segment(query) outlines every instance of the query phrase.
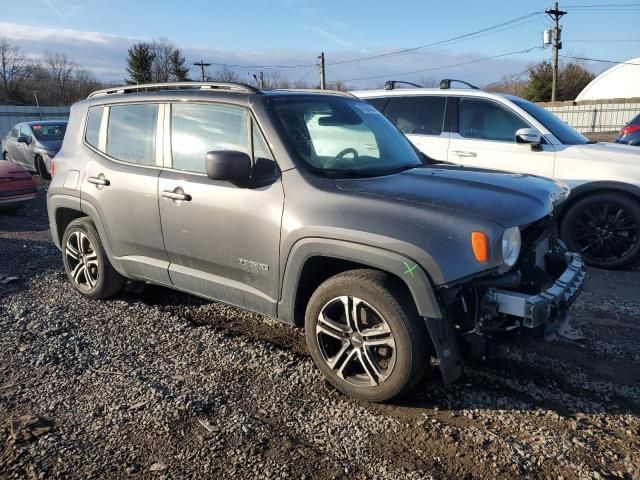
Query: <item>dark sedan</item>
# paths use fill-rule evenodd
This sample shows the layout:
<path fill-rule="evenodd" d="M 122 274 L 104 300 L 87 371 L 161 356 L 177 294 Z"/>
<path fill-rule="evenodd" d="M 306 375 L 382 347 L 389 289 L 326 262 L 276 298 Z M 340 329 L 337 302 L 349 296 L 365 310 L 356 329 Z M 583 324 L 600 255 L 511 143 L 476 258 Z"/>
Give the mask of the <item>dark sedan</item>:
<path fill-rule="evenodd" d="M 640 113 L 629 122 L 623 127 L 619 133 L 619 136 L 615 140 L 616 143 L 629 144 L 629 145 L 640 146 Z"/>
<path fill-rule="evenodd" d="M 4 160 L 8 160 L 22 165 L 29 170 L 36 172 L 44 179 L 50 179 L 51 171 L 51 160 L 60 149 L 67 126 L 67 121 L 57 120 L 55 121 L 37 121 L 20 123 L 14 126 L 9 133 L 2 140 L 2 155 Z"/>

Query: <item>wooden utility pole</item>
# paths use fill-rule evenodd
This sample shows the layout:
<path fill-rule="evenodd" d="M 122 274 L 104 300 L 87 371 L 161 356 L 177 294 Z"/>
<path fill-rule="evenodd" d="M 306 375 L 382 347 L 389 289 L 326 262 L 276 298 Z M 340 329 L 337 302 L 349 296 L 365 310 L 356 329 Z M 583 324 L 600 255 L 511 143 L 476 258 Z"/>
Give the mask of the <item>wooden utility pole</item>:
<path fill-rule="evenodd" d="M 562 47 L 561 38 L 561 29 L 559 23 L 560 18 L 566 14 L 566 11 L 559 10 L 558 2 L 555 2 L 555 7 L 544 11 L 554 20 L 553 43 L 553 67 L 552 90 L 552 96 L 551 100 L 552 102 L 556 101 L 557 86 L 558 80 L 558 61 L 559 51 Z"/>
<path fill-rule="evenodd" d="M 324 52 L 321 52 L 320 56 L 318 57 L 320 62 L 320 89 L 324 90 L 325 89 L 326 89 L 325 66 L 325 59 Z"/>
<path fill-rule="evenodd" d="M 205 67 L 207 67 L 211 65 L 210 63 L 205 63 L 202 59 L 200 62 L 196 62 L 192 65 L 197 66 L 199 66 L 201 69 L 201 79 L 203 83 L 205 80 Z"/>

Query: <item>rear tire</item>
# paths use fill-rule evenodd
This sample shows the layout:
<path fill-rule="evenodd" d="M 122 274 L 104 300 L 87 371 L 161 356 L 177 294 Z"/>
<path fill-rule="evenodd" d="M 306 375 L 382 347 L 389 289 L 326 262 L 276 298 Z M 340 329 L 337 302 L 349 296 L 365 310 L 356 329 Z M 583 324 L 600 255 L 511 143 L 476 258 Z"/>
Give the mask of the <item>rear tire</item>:
<path fill-rule="evenodd" d="M 7 161 L 12 161 L 10 157 L 8 152 L 6 151 L 4 152 L 3 153 L 3 159 Z"/>
<path fill-rule="evenodd" d="M 72 221 L 66 228 L 62 242 L 62 252 L 65 271 L 74 289 L 87 298 L 96 299 L 104 299 L 115 295 L 123 289 L 126 279 L 113 268 L 106 254 L 98 233 L 91 220 L 85 217 Z"/>
<path fill-rule="evenodd" d="M 320 285 L 313 294 L 307 306 L 305 318 L 305 333 L 308 347 L 314 362 L 330 383 L 341 392 L 354 398 L 375 402 L 387 401 L 407 393 L 424 375 L 429 356 L 427 326 L 417 313 L 412 299 L 398 279 L 384 272 L 364 269 L 344 272 L 331 277 Z"/>
<path fill-rule="evenodd" d="M 561 237 L 567 244 L 570 250 L 581 254 L 588 265 L 599 268 L 610 269 L 620 268 L 635 263 L 640 256 L 640 201 L 622 193 L 611 193 L 607 192 L 590 195 L 579 200 L 571 206 L 565 215 L 560 226 Z"/>
<path fill-rule="evenodd" d="M 51 176 L 47 170 L 43 158 L 39 156 L 36 156 L 35 159 L 36 170 L 38 174 L 42 179 L 46 180 L 50 180 Z"/>

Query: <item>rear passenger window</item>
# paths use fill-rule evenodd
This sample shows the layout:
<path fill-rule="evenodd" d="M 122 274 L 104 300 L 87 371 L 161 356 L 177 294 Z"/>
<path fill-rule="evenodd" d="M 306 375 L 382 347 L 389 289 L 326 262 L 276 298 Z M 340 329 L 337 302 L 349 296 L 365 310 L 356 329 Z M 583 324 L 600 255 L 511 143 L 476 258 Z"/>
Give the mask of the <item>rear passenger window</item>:
<path fill-rule="evenodd" d="M 118 160 L 143 165 L 155 165 L 155 150 L 158 106 L 154 104 L 135 104 L 131 105 L 118 105 L 110 107 L 107 134 L 106 154 Z"/>
<path fill-rule="evenodd" d="M 171 144 L 173 163 L 173 168 L 187 171 L 205 173 L 205 156 L 208 151 L 235 150 L 250 154 L 249 130 L 248 113 L 242 108 L 224 105 L 204 104 L 173 104 L 171 108 Z"/>
<path fill-rule="evenodd" d="M 378 111 L 383 112 L 387 104 L 388 100 L 388 98 L 368 98 L 364 100 L 376 108 Z"/>
<path fill-rule="evenodd" d="M 101 123 L 103 112 L 103 107 L 102 106 L 98 107 L 93 107 L 89 108 L 87 118 L 87 122 L 85 134 L 85 139 L 88 144 L 98 148 L 99 144 L 99 135 Z"/>
<path fill-rule="evenodd" d="M 444 96 L 418 96 L 414 97 L 405 97 L 391 98 L 388 105 L 385 110 L 384 114 L 401 131 L 406 134 L 438 135 L 442 134 L 446 99 Z"/>

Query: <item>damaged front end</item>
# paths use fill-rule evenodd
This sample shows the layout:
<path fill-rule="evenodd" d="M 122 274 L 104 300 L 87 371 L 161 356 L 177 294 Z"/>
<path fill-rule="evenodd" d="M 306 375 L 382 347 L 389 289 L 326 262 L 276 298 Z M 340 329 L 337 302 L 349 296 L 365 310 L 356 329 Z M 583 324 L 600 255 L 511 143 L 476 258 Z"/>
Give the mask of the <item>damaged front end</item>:
<path fill-rule="evenodd" d="M 473 355 L 483 357 L 500 356 L 501 349 L 496 348 L 507 332 L 515 330 L 545 333 L 547 336 L 554 333 L 569 337 L 576 337 L 578 333 L 568 327 L 568 309 L 578 296 L 586 277 L 585 265 L 578 254 L 568 252 L 562 241 L 558 239 L 553 218 L 549 216 L 522 228 L 522 249 L 517 263 L 506 272 L 494 272 L 470 279 L 459 285 L 444 288 L 441 292 L 450 319 L 454 319 L 456 329 L 469 344 Z"/>

